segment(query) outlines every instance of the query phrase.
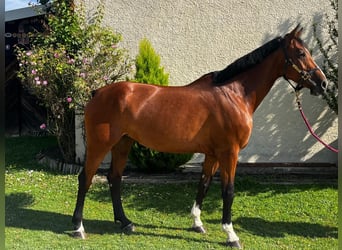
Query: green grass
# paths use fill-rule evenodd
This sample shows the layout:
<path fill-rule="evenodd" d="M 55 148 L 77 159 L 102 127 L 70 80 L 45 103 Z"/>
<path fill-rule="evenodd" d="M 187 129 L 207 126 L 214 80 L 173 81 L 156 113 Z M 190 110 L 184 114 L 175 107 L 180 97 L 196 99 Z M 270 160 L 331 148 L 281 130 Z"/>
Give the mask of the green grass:
<path fill-rule="evenodd" d="M 203 205 L 202 219 L 207 229 L 207 234 L 203 235 L 189 231 L 192 221 L 189 215 L 196 191 L 197 183 L 177 184 L 132 184 L 124 183 L 122 197 L 126 214 L 136 225 L 136 232 L 130 235 L 121 234 L 119 225 L 113 223 L 112 207 L 107 185 L 99 183 L 92 186 L 86 198 L 84 214 L 84 225 L 88 236 L 86 240 L 81 240 L 70 237 L 69 232 L 72 228 L 71 217 L 75 205 L 77 188 L 77 175 L 63 175 L 45 170 L 43 166 L 38 166 L 34 158 L 35 154 L 41 149 L 55 144 L 54 138 L 6 138 L 6 173 L 5 178 L 6 210 L 5 233 L 6 249 L 227 249 L 224 245 L 226 236 L 221 230 L 220 220 L 221 212 L 220 183 L 213 183 Z M 337 249 L 337 183 L 325 184 L 287 185 L 261 184 L 257 178 L 236 178 L 236 194 L 233 206 L 233 221 L 235 229 L 245 249 Z"/>

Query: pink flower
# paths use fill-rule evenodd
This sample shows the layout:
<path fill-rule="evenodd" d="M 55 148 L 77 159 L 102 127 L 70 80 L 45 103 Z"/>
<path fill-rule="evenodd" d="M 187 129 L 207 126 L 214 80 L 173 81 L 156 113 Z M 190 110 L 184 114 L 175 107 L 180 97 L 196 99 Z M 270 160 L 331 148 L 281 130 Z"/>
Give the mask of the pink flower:
<path fill-rule="evenodd" d="M 32 55 L 32 51 L 27 51 L 26 54 L 27 56 L 31 56 Z"/>
<path fill-rule="evenodd" d="M 109 77 L 108 76 L 104 76 L 103 78 L 105 81 L 109 80 Z"/>
<path fill-rule="evenodd" d="M 37 85 L 40 85 L 41 83 L 40 79 L 39 81 L 38 79 L 36 82 Z"/>
<path fill-rule="evenodd" d="M 38 72 L 36 71 L 38 70 L 34 69 L 30 72 L 34 75 Z"/>
<path fill-rule="evenodd" d="M 54 57 L 57 58 L 59 58 L 59 54 L 58 53 L 54 53 Z"/>
<path fill-rule="evenodd" d="M 71 58 L 71 59 L 68 60 L 68 64 L 74 64 L 75 62 L 75 60 Z"/>
<path fill-rule="evenodd" d="M 86 58 L 84 58 L 83 61 L 84 64 L 88 64 L 89 62 L 90 61 Z"/>
<path fill-rule="evenodd" d="M 45 130 L 46 128 L 46 124 L 44 123 L 40 125 L 40 129 Z"/>
<path fill-rule="evenodd" d="M 85 78 L 86 77 L 86 73 L 82 72 L 81 74 L 80 72 L 80 77 Z"/>
<path fill-rule="evenodd" d="M 67 97 L 67 99 L 66 99 L 68 103 L 71 103 L 72 102 L 72 98 L 71 97 Z"/>
<path fill-rule="evenodd" d="M 47 82 L 49 81 L 45 80 L 41 83 L 45 86 L 49 83 Z"/>
<path fill-rule="evenodd" d="M 39 76 L 38 76 L 34 78 L 36 80 L 34 81 L 39 81 Z"/>

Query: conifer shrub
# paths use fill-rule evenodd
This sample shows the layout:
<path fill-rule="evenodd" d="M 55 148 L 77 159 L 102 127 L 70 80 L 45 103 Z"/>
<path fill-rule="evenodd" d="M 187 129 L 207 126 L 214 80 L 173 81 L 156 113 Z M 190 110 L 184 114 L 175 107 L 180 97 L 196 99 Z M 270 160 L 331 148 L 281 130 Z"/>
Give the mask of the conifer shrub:
<path fill-rule="evenodd" d="M 131 150 L 129 157 L 130 161 L 139 171 L 148 172 L 170 172 L 175 171 L 177 167 L 185 163 L 190 160 L 193 154 L 177 154 L 160 152 L 147 148 L 139 143 L 135 142 Z M 161 85 L 162 86 L 168 86 L 169 74 L 164 71 L 164 68 L 160 66 L 160 56 L 155 51 L 148 39 L 144 38 L 139 45 L 139 53 L 136 58 L 135 63 L 136 68 L 135 81 L 140 83 Z"/>
<path fill-rule="evenodd" d="M 139 53 L 136 58 L 135 63 L 136 68 L 135 81 L 142 83 L 150 84 L 154 84 L 164 86 L 168 86 L 169 78 L 169 74 L 165 72 L 163 67 L 160 66 L 160 57 L 155 51 L 148 39 L 144 38 L 144 39 L 140 41 L 139 48 Z"/>

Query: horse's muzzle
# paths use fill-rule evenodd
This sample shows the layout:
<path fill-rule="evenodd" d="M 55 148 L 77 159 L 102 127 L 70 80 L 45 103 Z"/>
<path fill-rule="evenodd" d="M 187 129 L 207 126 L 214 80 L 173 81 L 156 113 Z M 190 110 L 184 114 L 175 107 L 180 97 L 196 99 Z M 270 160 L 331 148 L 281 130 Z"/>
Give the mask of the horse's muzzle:
<path fill-rule="evenodd" d="M 317 96 L 326 93 L 326 92 L 329 88 L 329 83 L 325 80 L 324 80 L 319 84 L 315 84 L 315 87 L 311 88 L 310 90 L 310 94 L 313 95 Z"/>

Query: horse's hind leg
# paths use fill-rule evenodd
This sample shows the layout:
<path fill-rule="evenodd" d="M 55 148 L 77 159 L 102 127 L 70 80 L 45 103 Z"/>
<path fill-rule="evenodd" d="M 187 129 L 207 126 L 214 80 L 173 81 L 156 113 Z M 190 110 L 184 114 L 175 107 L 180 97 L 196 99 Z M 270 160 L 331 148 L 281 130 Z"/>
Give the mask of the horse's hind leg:
<path fill-rule="evenodd" d="M 83 217 L 83 211 L 85 196 L 92 182 L 92 179 L 105 155 L 109 150 L 105 149 L 101 144 L 92 148 L 92 144 L 87 146 L 87 156 L 85 166 L 81 172 L 78 177 L 79 184 L 77 197 L 76 206 L 73 214 L 72 221 L 75 230 L 73 236 L 75 237 L 85 239 L 85 232 L 82 221 Z"/>
<path fill-rule="evenodd" d="M 109 173 L 108 174 L 108 181 L 110 188 L 112 200 L 114 215 L 114 222 L 119 221 L 121 224 L 121 228 L 123 231 L 130 232 L 134 231 L 134 226 L 132 222 L 127 218 L 125 214 L 122 206 L 121 195 L 121 181 L 123 173 L 131 147 L 134 141 L 127 136 L 123 136 L 117 144 L 111 149 L 112 155 L 112 161 Z"/>
<path fill-rule="evenodd" d="M 203 200 L 207 193 L 212 179 L 218 168 L 218 161 L 213 157 L 206 155 L 203 167 L 201 178 L 198 187 L 198 191 L 195 202 L 192 208 L 191 213 L 192 216 L 194 221 L 192 227 L 194 231 L 201 233 L 205 233 L 205 228 L 204 230 L 203 224 L 200 218 Z"/>

